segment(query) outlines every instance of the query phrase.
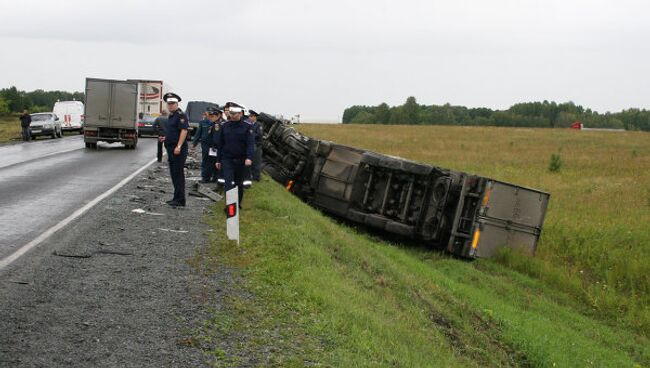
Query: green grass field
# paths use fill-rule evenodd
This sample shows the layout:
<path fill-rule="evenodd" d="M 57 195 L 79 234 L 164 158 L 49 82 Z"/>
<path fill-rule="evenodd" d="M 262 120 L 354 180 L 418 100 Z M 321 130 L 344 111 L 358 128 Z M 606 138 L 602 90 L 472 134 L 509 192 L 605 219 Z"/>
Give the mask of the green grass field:
<path fill-rule="evenodd" d="M 299 130 L 308 135 L 546 190 L 553 194 L 537 255 L 533 259 L 505 252 L 497 259 L 470 262 L 449 258 L 445 253 L 411 245 L 392 244 L 349 228 L 307 206 L 267 179 L 249 192 L 242 217 L 243 243 L 240 249 L 223 238 L 224 218 L 220 215 L 209 220 L 216 229 L 211 246 L 191 263 L 207 272 L 219 266 L 240 269 L 243 286 L 252 296 L 229 299 L 227 310 L 218 311 L 196 338 L 210 341 L 215 336 L 243 336 L 244 343 L 237 345 L 241 355 L 259 354 L 260 365 L 301 366 L 313 363 L 326 366 L 514 366 L 557 367 L 590 366 L 635 367 L 650 366 L 650 254 L 650 134 L 633 132 L 617 133 L 540 129 L 474 128 L 457 127 L 302 125 Z M 225 365 L 238 365 L 237 354 L 228 354 L 219 348 L 207 351 Z M 551 154 L 560 154 L 562 165 L 557 173 L 548 170 Z"/>
<path fill-rule="evenodd" d="M 21 132 L 20 123 L 17 116 L 0 116 L 0 143 L 12 141 L 16 141 L 21 140 Z"/>

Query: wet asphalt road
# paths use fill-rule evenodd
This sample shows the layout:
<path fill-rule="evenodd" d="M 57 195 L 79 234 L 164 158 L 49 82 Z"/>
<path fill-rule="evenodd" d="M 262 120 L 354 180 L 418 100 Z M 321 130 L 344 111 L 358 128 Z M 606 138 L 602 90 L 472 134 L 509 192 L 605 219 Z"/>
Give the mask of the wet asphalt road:
<path fill-rule="evenodd" d="M 69 215 L 79 208 L 110 188 L 154 158 L 156 154 L 156 141 L 152 138 L 140 139 L 136 150 L 128 150 L 119 144 L 100 143 L 97 150 L 84 148 L 83 136 L 69 136 L 62 139 L 40 140 L 32 142 L 0 146 L 0 259 L 5 257 Z"/>

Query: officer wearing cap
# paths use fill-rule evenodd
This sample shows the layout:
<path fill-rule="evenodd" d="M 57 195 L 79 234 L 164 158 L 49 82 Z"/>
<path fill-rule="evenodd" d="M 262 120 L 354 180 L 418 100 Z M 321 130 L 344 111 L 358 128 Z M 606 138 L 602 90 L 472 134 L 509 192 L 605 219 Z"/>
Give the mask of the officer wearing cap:
<path fill-rule="evenodd" d="M 201 167 L 201 174 L 202 178 L 201 182 L 205 183 L 216 180 L 215 166 L 216 158 L 216 150 L 212 143 L 216 124 L 221 114 L 221 110 L 214 107 L 210 107 L 206 110 L 207 118 L 199 122 L 199 124 L 193 138 L 191 150 L 193 152 L 198 144 L 201 143 L 202 158 Z"/>
<path fill-rule="evenodd" d="M 228 120 L 221 128 L 218 132 L 216 141 L 218 152 L 216 168 L 222 170 L 226 192 L 235 186 L 239 187 L 239 203 L 241 204 L 243 197 L 243 182 L 246 178 L 247 168 L 251 167 L 255 151 L 255 147 L 254 134 L 251 126 L 243 121 L 243 108 L 238 104 L 230 102 L 225 105 L 229 107 L 229 113 Z"/>
<path fill-rule="evenodd" d="M 258 113 L 253 110 L 249 110 L 249 116 L 248 120 L 249 124 L 253 127 L 253 131 L 255 139 L 255 154 L 252 165 L 251 169 L 252 179 L 256 181 L 260 181 L 261 174 L 262 158 L 263 152 L 262 148 L 263 128 L 261 124 L 257 121 Z"/>
<path fill-rule="evenodd" d="M 174 198 L 166 203 L 174 207 L 186 205 L 184 167 L 188 152 L 188 145 L 186 141 L 189 127 L 187 115 L 177 106 L 181 99 L 177 94 L 169 92 L 163 96 L 163 100 L 167 103 L 167 107 L 169 114 L 165 131 L 164 141 L 167 152 L 171 178 L 174 188 Z"/>

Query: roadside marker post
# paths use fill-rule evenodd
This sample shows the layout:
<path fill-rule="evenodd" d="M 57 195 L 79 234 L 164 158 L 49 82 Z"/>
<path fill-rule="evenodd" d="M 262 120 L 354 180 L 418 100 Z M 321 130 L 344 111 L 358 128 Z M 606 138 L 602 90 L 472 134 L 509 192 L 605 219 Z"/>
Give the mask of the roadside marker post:
<path fill-rule="evenodd" d="M 226 192 L 226 223 L 227 235 L 228 239 L 237 241 L 238 247 L 240 243 L 239 222 L 239 213 L 238 190 L 239 188 L 236 186 Z"/>

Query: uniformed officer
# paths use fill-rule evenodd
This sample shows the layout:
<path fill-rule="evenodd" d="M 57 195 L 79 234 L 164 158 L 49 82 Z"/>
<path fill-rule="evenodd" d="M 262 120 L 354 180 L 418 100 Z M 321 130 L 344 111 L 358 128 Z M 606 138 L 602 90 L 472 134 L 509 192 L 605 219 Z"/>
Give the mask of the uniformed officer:
<path fill-rule="evenodd" d="M 216 150 L 213 146 L 213 133 L 215 129 L 215 125 L 222 111 L 217 108 L 209 107 L 206 111 L 206 117 L 204 120 L 200 121 L 192 141 L 192 146 L 190 150 L 193 152 L 198 144 L 201 144 L 202 159 L 201 166 L 201 171 L 202 183 L 210 182 L 215 176 Z"/>
<path fill-rule="evenodd" d="M 164 141 L 167 152 L 171 178 L 174 188 L 174 198 L 166 203 L 174 207 L 186 205 L 184 167 L 188 152 L 188 145 L 186 141 L 189 127 L 187 115 L 177 106 L 181 99 L 177 94 L 169 92 L 163 96 L 163 100 L 166 102 L 169 113 L 165 134 Z"/>
<path fill-rule="evenodd" d="M 220 129 L 225 122 L 222 117 L 223 113 L 221 109 L 217 107 L 212 108 L 208 109 L 209 117 L 210 120 L 213 124 L 212 128 L 209 132 L 209 136 L 208 138 L 211 150 L 210 157 L 210 161 L 211 173 L 210 182 L 216 182 L 220 176 L 220 170 L 216 170 L 217 154 L 217 145 L 216 141 L 217 135 Z"/>
<path fill-rule="evenodd" d="M 228 120 L 221 128 L 218 132 L 216 141 L 218 152 L 216 167 L 223 171 L 224 184 L 226 192 L 235 186 L 239 187 L 239 200 L 240 206 L 243 199 L 243 183 L 248 168 L 251 166 L 255 151 L 255 144 L 253 131 L 251 126 L 243 121 L 243 108 L 238 104 L 230 102 L 226 104 L 229 108 L 229 113 Z"/>
<path fill-rule="evenodd" d="M 249 110 L 249 121 L 252 126 L 255 139 L 255 154 L 251 169 L 252 179 L 259 182 L 261 175 L 261 171 L 263 150 L 262 148 L 263 128 L 261 124 L 257 121 L 258 113 L 253 110 Z"/>
<path fill-rule="evenodd" d="M 153 124 L 154 130 L 158 137 L 157 148 L 157 162 L 161 162 L 162 160 L 165 131 L 168 119 L 168 111 L 163 109 L 160 116 L 156 117 Z"/>

